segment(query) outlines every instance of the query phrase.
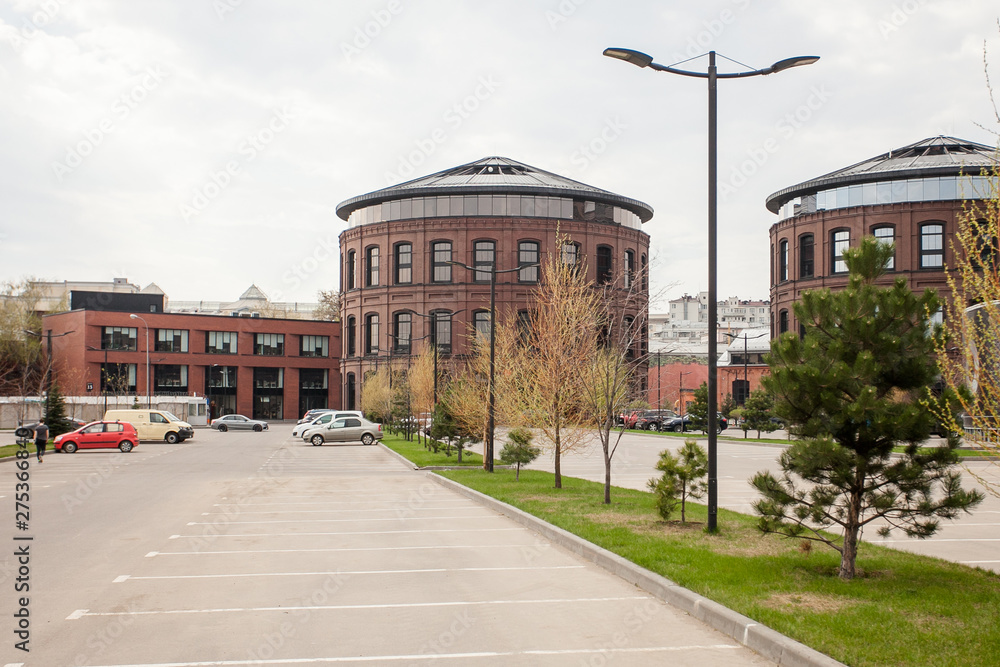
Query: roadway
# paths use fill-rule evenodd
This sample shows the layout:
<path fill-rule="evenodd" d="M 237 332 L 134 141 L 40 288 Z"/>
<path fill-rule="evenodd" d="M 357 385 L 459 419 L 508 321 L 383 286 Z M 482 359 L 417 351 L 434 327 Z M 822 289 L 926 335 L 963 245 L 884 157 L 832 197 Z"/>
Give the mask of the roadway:
<path fill-rule="evenodd" d="M 770 663 L 732 640 L 502 516 L 428 480 L 427 473 L 413 471 L 380 447 L 353 445 L 313 447 L 289 438 L 290 424 L 275 424 L 264 434 L 197 430 L 195 439 L 181 444 L 143 443 L 128 455 L 109 450 L 47 455 L 43 464 L 30 459 L 30 519 L 26 530 L 15 530 L 15 464 L 0 463 L 0 502 L 4 507 L 4 556 L 0 565 L 0 665 L 153 667 L 211 665 L 453 664 L 458 665 L 608 665 L 765 665 Z M 19 596 L 26 597 L 29 654 L 15 649 Z M 14 549 L 28 545 L 28 572 L 19 574 Z M 18 578 L 25 579 L 31 590 L 15 593 Z M 623 452 L 622 464 L 638 460 L 636 453 Z"/>

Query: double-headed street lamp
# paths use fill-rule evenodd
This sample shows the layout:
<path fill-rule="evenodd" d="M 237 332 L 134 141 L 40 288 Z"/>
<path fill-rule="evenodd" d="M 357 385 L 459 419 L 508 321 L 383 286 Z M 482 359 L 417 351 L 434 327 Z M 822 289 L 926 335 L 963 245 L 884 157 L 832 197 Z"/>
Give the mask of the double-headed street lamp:
<path fill-rule="evenodd" d="M 496 274 L 518 271 L 528 268 L 539 266 L 539 262 L 520 265 L 512 269 L 498 270 L 496 266 L 496 255 L 486 269 L 483 265 L 471 267 L 456 261 L 448 261 L 449 264 L 459 266 L 473 272 L 490 272 L 490 351 L 488 397 L 488 415 L 487 440 L 484 455 L 484 469 L 488 472 L 494 472 L 494 442 L 495 420 L 495 347 L 496 313 Z"/>
<path fill-rule="evenodd" d="M 150 378 L 149 374 L 150 370 L 149 353 L 149 330 L 148 325 L 142 317 L 135 314 L 130 314 L 130 319 L 137 319 L 143 322 L 145 328 L 146 350 L 145 354 L 146 360 L 145 364 L 146 368 L 145 374 L 146 386 L 147 408 L 151 408 L 150 385 Z"/>
<path fill-rule="evenodd" d="M 602 54 L 645 68 L 691 77 L 708 79 L 708 275 L 709 325 L 708 422 L 712 426 L 717 418 L 717 345 L 718 339 L 717 304 L 717 119 L 717 79 L 743 78 L 780 72 L 793 67 L 812 64 L 818 60 L 818 56 L 802 56 L 784 59 L 764 69 L 732 73 L 718 73 L 716 66 L 716 51 L 709 51 L 709 64 L 707 73 L 684 70 L 655 63 L 650 55 L 634 50 L 618 48 L 607 48 Z M 717 428 L 708 427 L 708 515 L 707 528 L 709 532 L 717 531 L 718 486 L 717 473 Z"/>
<path fill-rule="evenodd" d="M 747 337 L 746 333 L 740 336 L 726 332 L 722 332 L 727 336 L 735 340 L 743 338 L 744 344 L 744 354 L 743 358 L 744 372 L 744 392 L 741 396 L 742 400 L 739 405 L 744 405 L 750 393 L 749 389 L 748 374 L 748 350 L 747 343 L 748 339 L 755 339 L 766 335 L 766 332 L 753 336 Z"/>

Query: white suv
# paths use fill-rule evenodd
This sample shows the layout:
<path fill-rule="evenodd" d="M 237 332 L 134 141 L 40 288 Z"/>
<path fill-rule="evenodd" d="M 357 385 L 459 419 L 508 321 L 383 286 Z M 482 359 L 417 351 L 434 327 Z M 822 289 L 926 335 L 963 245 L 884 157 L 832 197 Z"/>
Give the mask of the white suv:
<path fill-rule="evenodd" d="M 308 429 L 329 424 L 332 420 L 344 417 L 364 417 L 360 411 L 330 411 L 319 415 L 310 421 L 298 424 L 293 428 L 292 437 L 299 438 Z"/>

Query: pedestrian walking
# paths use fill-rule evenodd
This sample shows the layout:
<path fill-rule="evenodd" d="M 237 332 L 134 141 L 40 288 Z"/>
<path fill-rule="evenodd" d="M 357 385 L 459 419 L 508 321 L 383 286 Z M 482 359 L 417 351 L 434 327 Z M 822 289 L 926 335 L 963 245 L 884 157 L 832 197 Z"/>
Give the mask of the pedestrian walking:
<path fill-rule="evenodd" d="M 44 421 L 44 417 L 42 417 L 34 429 L 34 433 L 36 449 L 36 453 L 38 462 L 43 462 L 43 457 L 46 449 L 47 441 L 49 437 L 49 430 Z"/>

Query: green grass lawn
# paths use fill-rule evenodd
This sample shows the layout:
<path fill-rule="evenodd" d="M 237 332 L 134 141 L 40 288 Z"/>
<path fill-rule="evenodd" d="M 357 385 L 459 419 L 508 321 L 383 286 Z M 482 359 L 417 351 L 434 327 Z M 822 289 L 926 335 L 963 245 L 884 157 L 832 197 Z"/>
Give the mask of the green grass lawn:
<path fill-rule="evenodd" d="M 443 446 L 436 453 L 424 447 L 424 441 L 418 442 L 415 437 L 413 441 L 406 441 L 402 435 L 393 435 L 386 433 L 381 441 L 385 445 L 410 461 L 415 465 L 420 467 L 437 466 L 456 466 L 483 467 L 483 460 L 481 455 L 465 450 L 462 454 L 462 463 L 458 462 L 457 453 L 453 448 L 449 454 Z"/>
<path fill-rule="evenodd" d="M 939 560 L 862 543 L 857 563 L 862 575 L 851 581 L 841 581 L 836 575 L 840 555 L 826 546 L 812 542 L 812 549 L 803 549 L 803 542 L 759 533 L 754 517 L 719 509 L 719 534 L 705 533 L 706 508 L 702 505 L 688 505 L 688 525 L 664 521 L 656 514 L 652 493 L 614 487 L 611 506 L 602 505 L 603 485 L 563 476 L 564 489 L 554 489 L 552 474 L 522 469 L 520 482 L 515 482 L 513 471 L 459 470 L 438 473 L 515 506 L 624 557 L 851 666 L 916 665 L 953 666 L 1000 665 L 1000 575 Z"/>

